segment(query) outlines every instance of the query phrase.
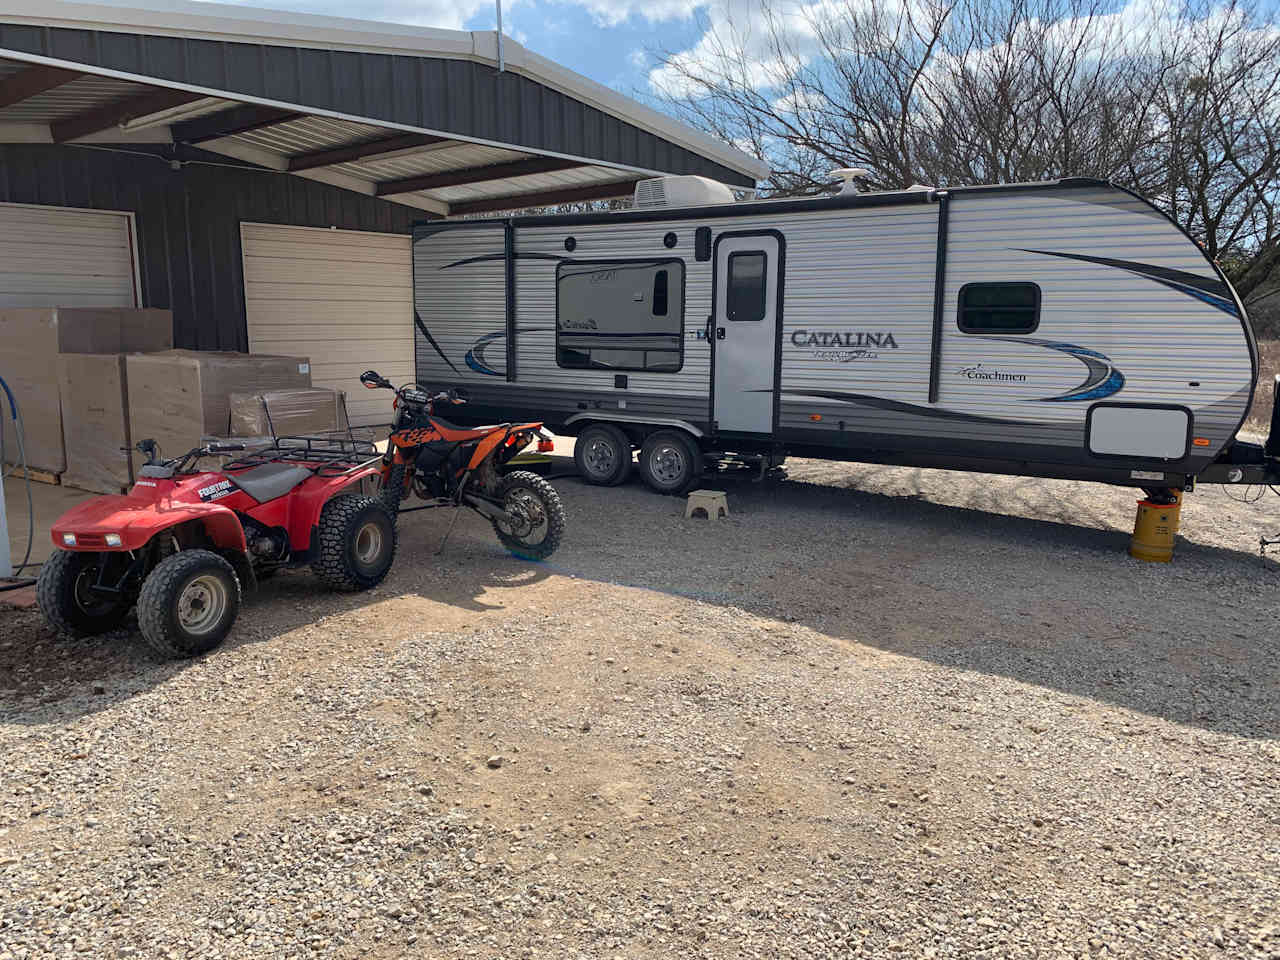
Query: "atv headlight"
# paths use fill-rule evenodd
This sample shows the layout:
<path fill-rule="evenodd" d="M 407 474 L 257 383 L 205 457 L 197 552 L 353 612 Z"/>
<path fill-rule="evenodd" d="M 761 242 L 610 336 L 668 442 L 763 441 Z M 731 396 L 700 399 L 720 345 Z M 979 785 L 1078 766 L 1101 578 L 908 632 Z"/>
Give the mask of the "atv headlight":
<path fill-rule="evenodd" d="M 65 546 L 75 546 L 77 542 L 76 535 L 73 533 L 64 533 L 62 536 L 62 541 Z"/>
<path fill-rule="evenodd" d="M 105 535 L 105 544 L 109 547 L 120 547 L 122 544 L 122 540 L 120 535 L 116 533 L 109 533 Z"/>

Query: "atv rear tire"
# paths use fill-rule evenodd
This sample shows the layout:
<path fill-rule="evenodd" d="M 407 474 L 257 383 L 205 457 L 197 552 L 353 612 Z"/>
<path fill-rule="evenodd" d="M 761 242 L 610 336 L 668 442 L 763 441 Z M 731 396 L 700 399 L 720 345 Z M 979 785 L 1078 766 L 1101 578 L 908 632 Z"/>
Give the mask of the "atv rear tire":
<path fill-rule="evenodd" d="M 223 642 L 237 618 L 241 600 L 241 587 L 232 565 L 220 555 L 208 550 L 193 549 L 179 552 L 162 560 L 144 580 L 137 604 L 139 628 L 144 640 L 156 653 L 168 658 L 189 658 L 211 651 Z"/>
<path fill-rule="evenodd" d="M 492 521 L 498 539 L 512 553 L 525 559 L 536 561 L 546 559 L 557 549 L 564 531 L 565 517 L 562 503 L 556 490 L 546 479 L 528 471 L 517 471 L 506 475 L 498 483 L 494 496 L 501 503 L 504 510 L 521 518 L 522 523 L 509 529 L 496 519 Z"/>
<path fill-rule="evenodd" d="M 331 590 L 354 591 L 372 589 L 385 579 L 394 561 L 397 543 L 397 531 L 393 515 L 383 500 L 356 494 L 340 494 L 326 503 L 319 518 L 317 554 L 311 565 L 314 572 Z"/>
<path fill-rule="evenodd" d="M 121 626 L 129 611 L 130 601 L 94 594 L 87 589 L 96 582 L 99 567 L 103 560 L 103 554 L 91 552 L 67 551 L 58 549 L 43 563 L 37 582 L 37 604 L 49 624 L 60 633 L 77 638 L 101 634 Z"/>

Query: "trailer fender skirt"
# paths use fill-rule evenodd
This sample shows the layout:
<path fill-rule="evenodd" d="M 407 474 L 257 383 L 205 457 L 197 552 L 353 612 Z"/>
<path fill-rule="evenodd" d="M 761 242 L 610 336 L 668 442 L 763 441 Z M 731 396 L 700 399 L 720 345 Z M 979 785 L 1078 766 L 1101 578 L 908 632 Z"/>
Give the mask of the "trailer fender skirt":
<path fill-rule="evenodd" d="M 706 433 L 686 420 L 668 417 L 644 415 L 597 409 L 573 415 L 564 421 L 567 427 L 577 422 L 604 421 L 679 428 L 684 430 L 696 437 L 702 438 Z"/>

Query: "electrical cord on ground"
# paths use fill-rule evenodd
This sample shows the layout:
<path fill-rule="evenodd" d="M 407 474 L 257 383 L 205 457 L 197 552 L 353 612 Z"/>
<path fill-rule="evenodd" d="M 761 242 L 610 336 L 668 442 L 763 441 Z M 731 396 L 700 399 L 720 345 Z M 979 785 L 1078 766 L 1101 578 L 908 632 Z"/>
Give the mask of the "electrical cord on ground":
<path fill-rule="evenodd" d="M 24 476 L 28 510 L 28 534 L 26 551 L 22 563 L 15 567 L 13 572 L 17 574 L 31 564 L 30 559 L 34 538 L 34 509 L 30 473 L 26 458 L 24 425 L 19 405 L 7 383 L 0 376 L 0 389 L 8 399 L 10 408 L 10 415 L 13 422 L 20 461 Z M 0 484 L 17 470 L 17 464 L 6 475 L 3 466 L 5 461 L 4 432 L 0 429 Z M 35 583 L 35 579 L 27 579 L 0 587 L 0 592 L 18 589 Z M 0 404 L 0 416 L 3 416 L 3 408 Z M 4 492 L 0 487 L 0 497 Z"/>
<path fill-rule="evenodd" d="M 1244 493 L 1240 496 L 1234 495 L 1231 491 L 1231 486 L 1227 484 L 1221 484 L 1224 494 L 1235 502 L 1245 504 L 1254 504 L 1263 498 L 1268 490 L 1280 497 L 1280 491 L 1273 484 L 1251 484 L 1245 487 Z M 1251 492 L 1256 489 L 1257 493 L 1251 496 Z"/>

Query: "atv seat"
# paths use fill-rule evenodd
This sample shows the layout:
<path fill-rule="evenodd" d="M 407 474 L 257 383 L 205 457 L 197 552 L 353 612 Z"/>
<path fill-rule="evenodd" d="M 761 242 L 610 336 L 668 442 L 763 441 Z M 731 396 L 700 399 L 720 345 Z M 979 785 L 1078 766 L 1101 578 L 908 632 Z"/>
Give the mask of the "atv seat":
<path fill-rule="evenodd" d="M 260 503 L 266 502 L 284 495 L 313 475 L 312 471 L 306 467 L 279 463 L 268 463 L 234 475 L 228 474 L 228 478 L 241 490 Z"/>

